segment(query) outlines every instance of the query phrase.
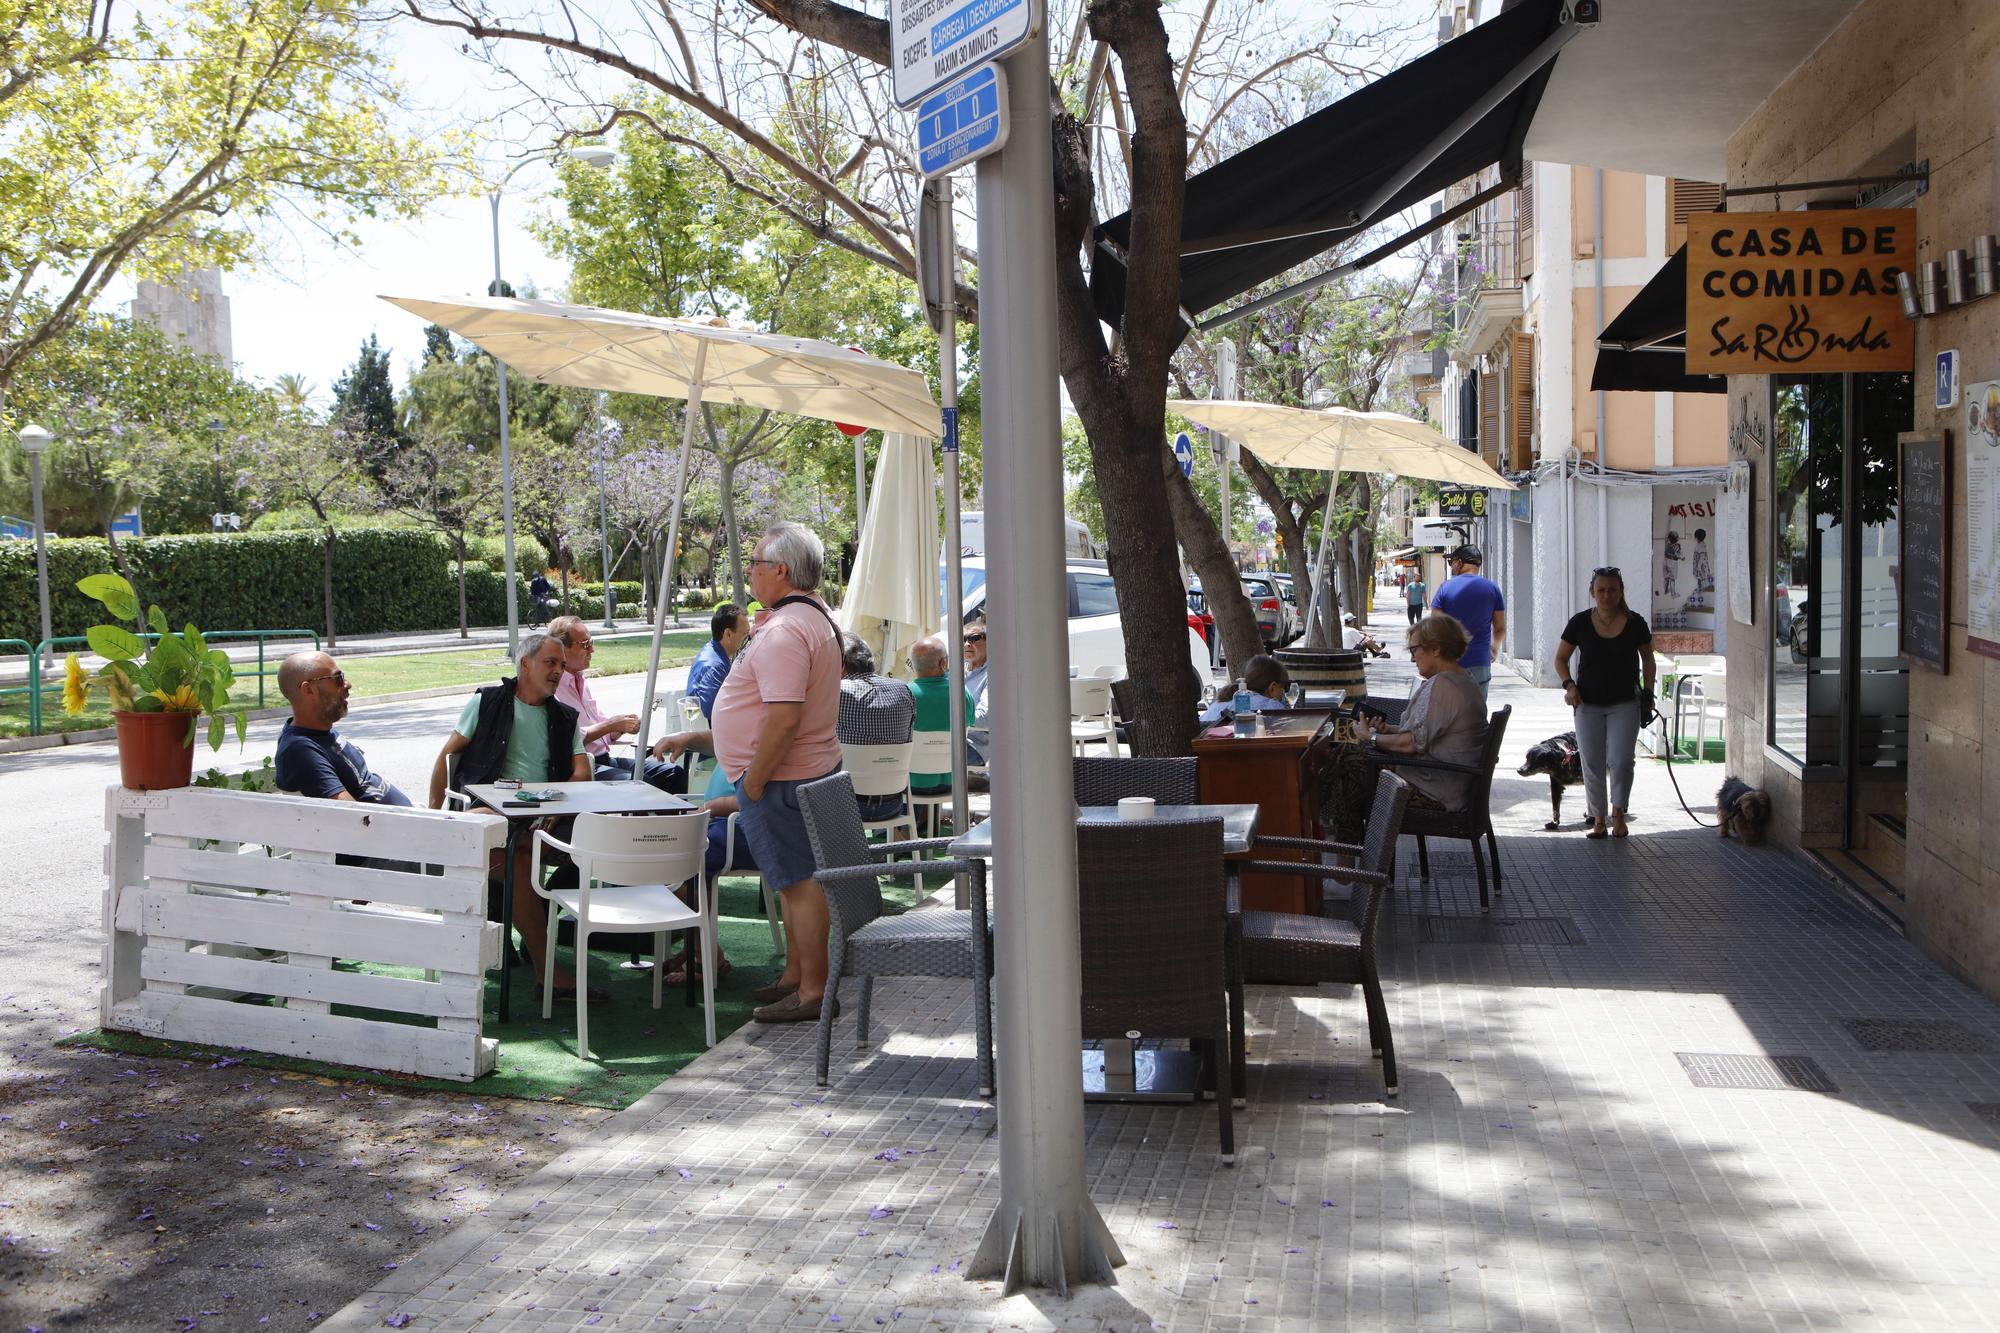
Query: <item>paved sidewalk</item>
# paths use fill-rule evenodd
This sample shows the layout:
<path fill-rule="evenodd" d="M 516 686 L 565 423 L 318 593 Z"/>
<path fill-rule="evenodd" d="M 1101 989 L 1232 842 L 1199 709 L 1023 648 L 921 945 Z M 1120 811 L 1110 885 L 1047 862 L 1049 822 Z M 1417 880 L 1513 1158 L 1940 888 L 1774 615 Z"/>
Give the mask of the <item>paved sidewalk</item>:
<path fill-rule="evenodd" d="M 1403 1095 L 1385 1103 L 1357 992 L 1251 988 L 1249 1112 L 1238 1115 L 1239 1165 L 1218 1165 L 1213 1107 L 1092 1107 L 1087 1116 L 1090 1189 L 1128 1260 L 1115 1286 L 1011 1297 L 960 1275 L 999 1196 L 994 1111 L 974 1098 L 969 1003 L 959 983 L 883 983 L 873 1049 L 856 1054 L 848 1017 L 838 1024 L 833 1086 L 813 1087 L 809 1028 L 743 1029 L 468 1225 L 320 1327 L 428 1329 L 950 1327 L 1269 1330 L 1315 1328 L 1956 1329 L 2000 1326 L 2000 1013 L 1783 850 L 1721 841 L 1684 816 L 1661 767 L 1642 762 L 1630 841 L 1546 832 L 1547 782 L 1511 774 L 1527 744 L 1569 726 L 1555 694 L 1503 678 L 1491 698 L 1516 709 L 1497 792 L 1505 887 L 1487 926 L 1463 848 L 1433 847 L 1430 886 L 1406 864 L 1389 927 L 1387 986 Z M 1688 765 L 1682 783 L 1698 811 L 1719 769 Z M 1693 1067 L 1780 1087 L 1698 1087 Z M 1769 1058 L 1815 1091 L 1770 1081 Z M 1371 681 L 1408 673 L 1400 651 Z"/>

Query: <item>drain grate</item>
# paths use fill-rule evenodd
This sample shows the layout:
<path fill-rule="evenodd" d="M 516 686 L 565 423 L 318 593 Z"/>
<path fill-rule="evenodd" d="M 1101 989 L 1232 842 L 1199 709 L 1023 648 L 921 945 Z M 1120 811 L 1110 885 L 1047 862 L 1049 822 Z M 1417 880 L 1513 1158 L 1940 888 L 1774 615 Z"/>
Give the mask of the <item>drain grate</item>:
<path fill-rule="evenodd" d="M 1677 1052 L 1676 1057 L 1695 1086 L 1710 1088 L 1794 1090 L 1837 1093 L 1839 1089 L 1821 1067 L 1811 1058 L 1800 1056 L 1755 1056 L 1730 1054 Z"/>
<path fill-rule="evenodd" d="M 1430 944 L 1453 944 L 1580 945 L 1583 941 L 1573 919 L 1567 916 L 1493 917 L 1482 915 L 1428 915 L 1421 918 L 1420 942 Z"/>
<path fill-rule="evenodd" d="M 1849 1018 L 1840 1021 L 1851 1037 L 1865 1050 L 1878 1053 L 1945 1053 L 1986 1055 L 1996 1053 L 1995 1044 L 1954 1020 L 1904 1020 Z"/>
<path fill-rule="evenodd" d="M 1996 1129 L 2000 1129 L 2000 1103 L 1992 1102 L 1968 1102 L 1967 1106 L 1971 1111 Z"/>

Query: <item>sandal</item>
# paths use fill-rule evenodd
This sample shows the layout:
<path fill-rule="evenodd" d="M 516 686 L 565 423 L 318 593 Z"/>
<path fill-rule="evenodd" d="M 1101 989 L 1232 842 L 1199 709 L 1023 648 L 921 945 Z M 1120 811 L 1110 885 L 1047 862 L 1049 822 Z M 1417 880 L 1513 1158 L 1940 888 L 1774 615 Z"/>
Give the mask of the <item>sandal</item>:
<path fill-rule="evenodd" d="M 686 984 L 688 977 L 687 969 L 688 965 L 684 957 L 670 960 L 670 969 L 662 980 L 666 986 L 678 986 Z M 733 972 L 733 963 L 725 956 L 718 956 L 717 981 L 725 979 Z M 694 976 L 698 979 L 701 973 L 699 956 L 694 959 Z"/>
<path fill-rule="evenodd" d="M 1602 819 L 1592 817 L 1584 837 L 1589 839 L 1598 840 L 1606 838 L 1608 835 L 1606 822 Z"/>
<path fill-rule="evenodd" d="M 1611 819 L 1611 831 L 1610 836 L 1621 839 L 1629 837 L 1629 830 L 1625 815 L 1621 812 L 1613 812 Z"/>

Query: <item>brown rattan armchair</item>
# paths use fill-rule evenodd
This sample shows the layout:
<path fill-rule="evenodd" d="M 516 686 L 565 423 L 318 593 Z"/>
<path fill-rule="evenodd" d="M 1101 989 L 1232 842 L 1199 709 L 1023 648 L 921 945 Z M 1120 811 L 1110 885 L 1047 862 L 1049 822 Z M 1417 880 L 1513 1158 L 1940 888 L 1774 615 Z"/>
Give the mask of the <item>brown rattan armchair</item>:
<path fill-rule="evenodd" d="M 1251 910 L 1241 914 L 1243 969 L 1251 982 L 1282 985 L 1357 984 L 1362 988 L 1373 1052 L 1382 1061 L 1386 1096 L 1395 1097 L 1398 1089 L 1393 1043 L 1378 971 L 1377 934 L 1382 907 L 1391 883 L 1396 840 L 1403 829 L 1409 785 L 1391 772 L 1379 772 L 1363 846 L 1306 839 L 1262 838 L 1253 845 L 1354 855 L 1359 864 L 1349 867 L 1310 862 L 1249 861 L 1243 868 L 1285 875 L 1307 876 L 1351 885 L 1344 918 Z M 1247 1072 L 1239 1043 L 1233 1080 L 1239 1088 L 1245 1085 Z"/>
<path fill-rule="evenodd" d="M 1221 820 L 1158 820 L 1083 824 L 1078 827 L 1078 903 L 1081 943 L 1082 1037 L 1109 1040 L 1131 1036 L 1191 1039 L 1204 1053 L 1204 1065 L 1219 1086 L 1216 1101 L 1222 1161 L 1234 1164 L 1232 1045 L 1225 954 L 1223 831 Z"/>
<path fill-rule="evenodd" d="M 1478 878 L 1481 910 L 1490 910 L 1488 861 L 1491 868 L 1491 896 L 1499 896 L 1502 882 L 1500 858 L 1491 819 L 1491 786 L 1512 709 L 1509 705 L 1492 714 L 1481 754 L 1475 765 L 1461 765 L 1420 756 L 1406 756 L 1378 752 L 1370 757 L 1386 767 L 1468 775 L 1472 780 L 1465 808 L 1453 811 L 1411 806 L 1404 817 L 1402 833 L 1416 836 L 1421 879 L 1430 880 L 1426 837 L 1465 839 L 1472 845 L 1472 857 Z M 1483 855 L 1479 843 L 1483 836 L 1487 845 Z"/>

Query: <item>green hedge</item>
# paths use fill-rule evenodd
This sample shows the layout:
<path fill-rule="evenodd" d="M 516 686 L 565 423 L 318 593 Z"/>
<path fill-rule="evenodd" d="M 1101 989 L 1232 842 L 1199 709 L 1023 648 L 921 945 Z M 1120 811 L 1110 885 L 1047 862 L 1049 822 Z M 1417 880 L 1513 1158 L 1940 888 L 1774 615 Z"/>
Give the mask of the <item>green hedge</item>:
<path fill-rule="evenodd" d="M 296 628 L 324 630 L 321 545 L 316 533 L 283 532 L 131 539 L 120 543 L 143 601 L 160 604 L 173 625 L 193 622 L 206 631 Z M 335 548 L 334 592 L 337 629 L 343 634 L 451 628 L 458 624 L 457 588 L 446 542 L 433 533 L 413 529 L 365 528 L 342 531 Z M 76 581 L 92 573 L 115 572 L 107 543 L 101 538 L 57 539 L 47 543 L 52 618 L 57 636 L 74 636 L 104 619 L 102 607 L 76 591 Z M 39 623 L 33 543 L 15 540 L 0 545 L 0 638 L 38 639 Z M 502 575 L 467 571 L 468 615 L 474 626 L 505 623 Z M 517 601 L 525 614 L 525 584 L 517 583 Z"/>

